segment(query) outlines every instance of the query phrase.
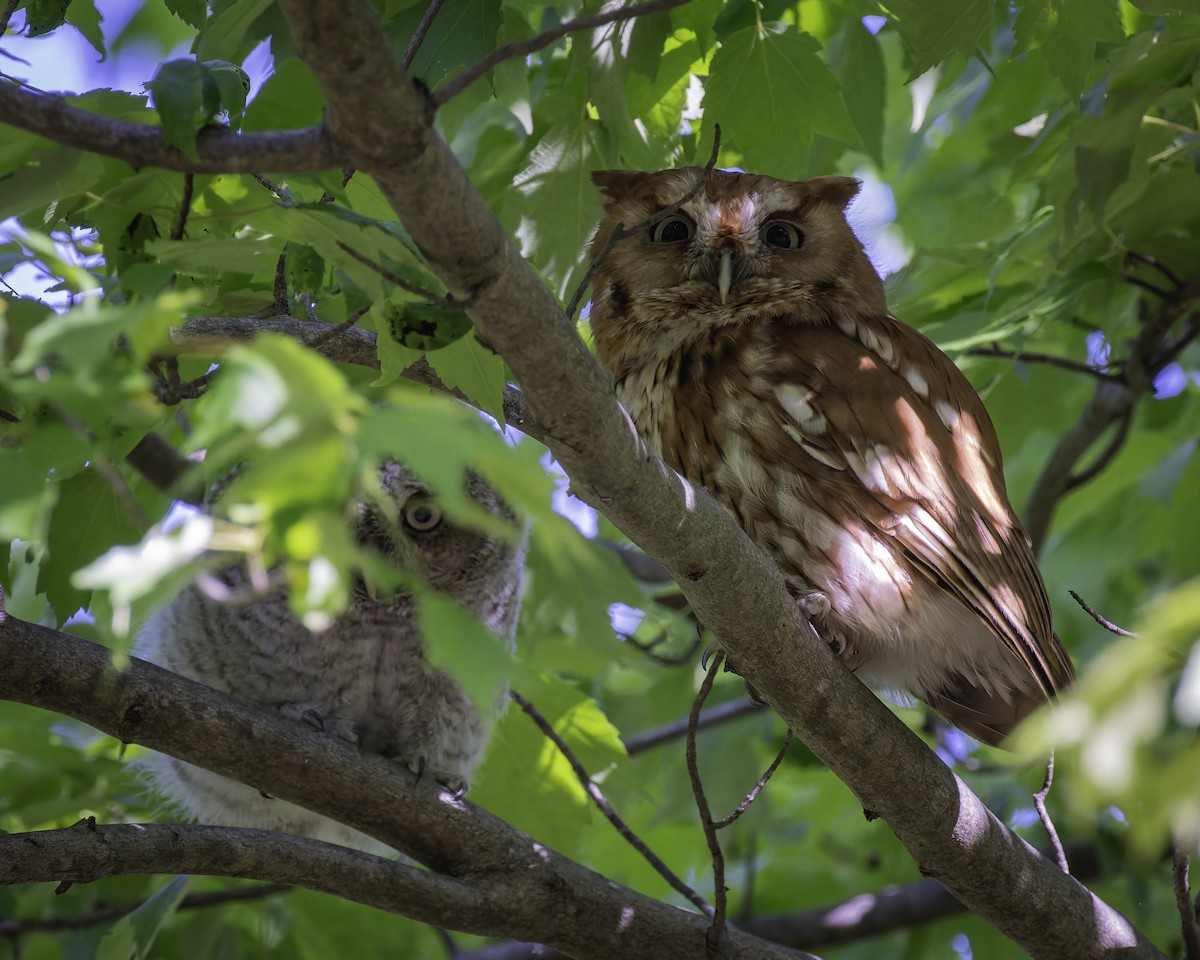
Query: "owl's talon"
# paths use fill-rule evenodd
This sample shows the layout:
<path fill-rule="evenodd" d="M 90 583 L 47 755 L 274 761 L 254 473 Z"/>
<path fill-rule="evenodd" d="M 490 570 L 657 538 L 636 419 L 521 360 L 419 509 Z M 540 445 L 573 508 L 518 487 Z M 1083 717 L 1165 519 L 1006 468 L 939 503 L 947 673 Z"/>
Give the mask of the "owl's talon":
<path fill-rule="evenodd" d="M 724 653 L 719 643 L 712 643 L 703 651 L 700 662 L 701 668 L 706 671 L 708 670 L 710 661 L 714 655 Z"/>
<path fill-rule="evenodd" d="M 810 591 L 796 596 L 797 603 L 808 619 L 820 622 L 825 620 L 831 609 L 831 604 L 827 595 L 819 591 Z"/>

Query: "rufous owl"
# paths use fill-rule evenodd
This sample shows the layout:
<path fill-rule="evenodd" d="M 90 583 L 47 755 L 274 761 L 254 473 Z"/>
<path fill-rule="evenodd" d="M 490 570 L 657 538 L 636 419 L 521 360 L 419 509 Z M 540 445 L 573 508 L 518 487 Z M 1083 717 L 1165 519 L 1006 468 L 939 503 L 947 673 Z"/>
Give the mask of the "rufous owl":
<path fill-rule="evenodd" d="M 883 284 L 844 216 L 859 181 L 835 175 L 791 183 L 766 176 L 691 167 L 653 172 L 594 172 L 606 212 L 589 250 L 594 260 L 619 224 L 630 227 L 653 217 L 703 184 L 679 209 L 615 243 L 595 267 L 590 318 L 597 355 L 614 377 L 617 394 L 645 441 L 678 473 L 709 491 L 780 566 L 794 595 L 846 664 L 874 688 L 915 696 L 972 737 L 997 746 L 1023 717 L 1074 680 L 1073 666 L 1052 628 L 1049 602 L 1028 536 L 1007 499 L 998 438 L 981 400 L 964 375 L 929 339 L 889 314 Z"/>

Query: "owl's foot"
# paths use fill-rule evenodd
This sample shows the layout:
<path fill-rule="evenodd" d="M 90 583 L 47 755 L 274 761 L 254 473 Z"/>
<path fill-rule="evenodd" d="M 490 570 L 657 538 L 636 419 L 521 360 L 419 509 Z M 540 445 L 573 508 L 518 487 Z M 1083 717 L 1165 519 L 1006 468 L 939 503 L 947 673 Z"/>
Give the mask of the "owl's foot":
<path fill-rule="evenodd" d="M 364 731 L 358 723 L 348 717 L 325 714 L 319 707 L 309 704 L 285 704 L 279 708 L 281 713 L 288 718 L 302 722 L 321 732 L 329 733 L 356 746 L 361 746 L 364 741 Z"/>
<path fill-rule="evenodd" d="M 468 782 L 458 774 L 433 770 L 428 769 L 426 758 L 422 755 L 411 757 L 395 756 L 389 758 L 408 769 L 416 778 L 415 782 L 419 783 L 427 775 L 444 787 L 457 799 L 461 797 L 467 792 Z"/>
<path fill-rule="evenodd" d="M 853 668 L 857 666 L 858 658 L 857 648 L 846 634 L 835 627 L 830 617 L 831 605 L 828 596 L 823 592 L 806 589 L 793 595 L 802 611 L 818 634 L 830 647 L 836 657 L 845 661 Z"/>

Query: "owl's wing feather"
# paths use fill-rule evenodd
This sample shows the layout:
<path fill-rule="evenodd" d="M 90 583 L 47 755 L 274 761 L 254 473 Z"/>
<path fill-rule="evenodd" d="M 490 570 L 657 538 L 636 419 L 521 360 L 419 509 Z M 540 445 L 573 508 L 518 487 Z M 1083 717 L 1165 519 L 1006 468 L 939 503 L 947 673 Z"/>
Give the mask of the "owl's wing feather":
<path fill-rule="evenodd" d="M 805 405 L 791 408 L 813 413 L 806 421 L 792 416 L 795 427 L 826 467 L 842 466 L 829 485 L 855 511 L 892 536 L 918 570 L 977 614 L 1029 670 L 1048 697 L 1071 681 L 1073 669 L 1053 634 L 1049 605 L 1028 538 L 1006 499 L 997 437 L 982 404 L 954 364 L 921 334 L 889 318 L 864 344 L 850 322 L 841 327 L 788 326 L 777 334 L 790 382 L 779 390 L 799 390 Z"/>

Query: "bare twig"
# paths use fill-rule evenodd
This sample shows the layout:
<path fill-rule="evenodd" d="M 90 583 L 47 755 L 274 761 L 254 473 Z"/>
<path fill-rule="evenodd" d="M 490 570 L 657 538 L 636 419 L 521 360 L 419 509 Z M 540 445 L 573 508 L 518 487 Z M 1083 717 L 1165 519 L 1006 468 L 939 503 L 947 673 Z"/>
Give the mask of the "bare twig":
<path fill-rule="evenodd" d="M 789 729 L 786 734 L 783 745 L 774 760 L 744 799 L 730 815 L 713 824 L 714 829 L 719 830 L 729 826 L 744 814 L 773 775 L 782 762 L 793 739 L 793 732 Z"/>
<path fill-rule="evenodd" d="M 1184 286 L 1182 279 L 1161 261 L 1153 256 L 1133 251 L 1129 251 L 1125 254 L 1127 263 L 1131 261 L 1143 263 L 1155 269 L 1168 279 L 1173 286 L 1177 288 Z"/>
<path fill-rule="evenodd" d="M 1004 349 L 997 346 L 971 348 L 963 352 L 967 355 L 974 356 L 1000 358 L 1032 363 L 1041 363 L 1084 374 L 1102 380 L 1120 380 L 1119 376 L 1099 369 L 1089 364 L 1054 355 L 1039 353 Z"/>
<path fill-rule="evenodd" d="M 19 417 L 6 410 L 0 409 L 0 420 L 7 422 L 16 424 L 21 422 Z"/>
<path fill-rule="evenodd" d="M 686 745 L 686 763 L 702 827 L 712 860 L 714 883 L 714 906 L 711 922 L 706 935 L 706 943 L 709 956 L 715 956 L 724 931 L 727 907 L 727 894 L 724 875 L 724 859 L 710 807 L 699 773 L 696 746 L 696 733 L 701 709 L 711 690 L 718 671 L 724 659 L 724 654 L 719 651 L 714 655 L 691 708 Z"/>
<path fill-rule="evenodd" d="M 1046 799 L 1052 787 L 1054 771 L 1054 755 L 1052 751 L 1047 761 L 1045 777 L 1042 787 L 1033 796 L 1034 804 L 1040 819 L 1047 833 L 1058 864 L 1064 873 L 1070 873 L 1069 865 L 1064 847 L 1046 807 Z"/>
<path fill-rule="evenodd" d="M 663 725 L 631 736 L 624 741 L 628 754 L 634 755 L 688 734 L 690 722 L 690 718 L 682 718 Z M 695 725 L 696 732 L 751 713 L 761 712 L 762 707 L 751 700 L 743 698 L 718 705 L 702 713 Z"/>
<path fill-rule="evenodd" d="M 656 224 L 675 213 L 696 196 L 716 164 L 721 142 L 721 129 L 719 124 L 715 124 L 713 144 L 709 158 L 693 186 L 685 195 L 640 222 L 628 227 L 622 223 L 618 223 L 602 248 L 593 259 L 575 291 L 566 309 L 567 317 L 573 320 L 584 295 L 589 287 L 594 272 L 606 258 L 616 244 L 627 237 Z"/>
<path fill-rule="evenodd" d="M 674 874 L 670 869 L 636 834 L 614 810 L 573 752 L 545 717 L 524 697 L 513 689 L 509 695 L 533 721 L 548 739 L 552 741 L 571 766 L 584 790 L 621 836 L 642 855 L 669 885 L 704 913 L 712 915 L 712 907 L 699 895 Z"/>
<path fill-rule="evenodd" d="M 194 174 L 190 171 L 184 173 L 183 192 L 177 219 L 169 238 L 175 240 L 181 240 L 184 236 L 187 219 L 189 215 L 194 191 Z"/>
<path fill-rule="evenodd" d="M 459 301 L 451 297 L 439 294 L 419 285 L 410 283 L 397 276 L 381 264 L 375 262 L 365 255 L 357 251 L 341 241 L 337 241 L 337 246 L 353 258 L 371 269 L 399 288 L 430 301 L 446 307 L 460 309 L 467 305 L 467 301 Z"/>
<path fill-rule="evenodd" d="M 436 16 L 443 4 L 444 0 L 431 0 L 431 1 L 408 44 L 401 59 L 402 66 L 407 71 L 410 67 Z"/>
<path fill-rule="evenodd" d="M 286 273 L 287 255 L 286 249 L 279 256 L 277 260 L 273 285 L 273 308 L 276 316 L 290 316 L 288 289 Z"/>
<path fill-rule="evenodd" d="M 431 94 L 433 106 L 439 107 L 458 94 L 477 79 L 505 60 L 524 57 L 543 49 L 570 33 L 594 28 L 615 22 L 632 19 L 683 5 L 688 0 L 654 0 L 646 3 L 626 7 L 590 16 L 580 17 L 561 23 L 556 27 L 525 40 L 512 42 L 497 48 L 481 60 L 464 70 Z"/>
<path fill-rule="evenodd" d="M 1173 851 L 1173 877 L 1176 902 L 1180 917 L 1182 934 L 1186 952 L 1184 960 L 1200 960 L 1200 926 L 1197 921 L 1196 909 L 1191 901 L 1189 883 L 1189 857 L 1175 844 Z"/>
<path fill-rule="evenodd" d="M 1095 458 L 1092 463 L 1078 472 L 1071 474 L 1067 479 L 1064 492 L 1069 492 L 1089 482 L 1100 474 L 1117 455 L 1127 439 L 1134 409 L 1130 407 L 1118 415 L 1113 435 L 1102 451 Z"/>
<path fill-rule="evenodd" d="M 620 638 L 640 651 L 649 659 L 665 666 L 677 666 L 689 663 L 693 660 L 700 644 L 700 636 L 695 637 L 686 649 L 678 653 L 672 654 L 659 654 L 656 649 L 663 644 L 669 638 L 665 635 L 646 643 L 641 642 L 631 635 L 625 634 Z"/>
<path fill-rule="evenodd" d="M 342 335 L 351 328 L 370 310 L 373 305 L 369 304 L 358 309 L 342 322 L 336 325 L 331 325 L 328 331 L 310 342 L 308 346 L 315 350 L 326 342 Z"/>
<path fill-rule="evenodd" d="M 1073 590 L 1068 590 L 1069 594 L 1077 603 L 1086 612 L 1102 627 L 1112 633 L 1124 637 L 1140 639 L 1140 635 L 1120 627 L 1105 618 L 1085 601 Z"/>
<path fill-rule="evenodd" d="M 103 907 L 81 915 L 21 920 L 0 920 L 0 936 L 14 937 L 33 932 L 82 929 L 106 923 L 124 916 L 141 906 L 142 901 Z M 183 898 L 176 909 L 184 911 L 263 899 L 292 891 L 294 887 L 282 884 L 259 884 L 254 886 L 204 892 L 188 895 Z"/>

